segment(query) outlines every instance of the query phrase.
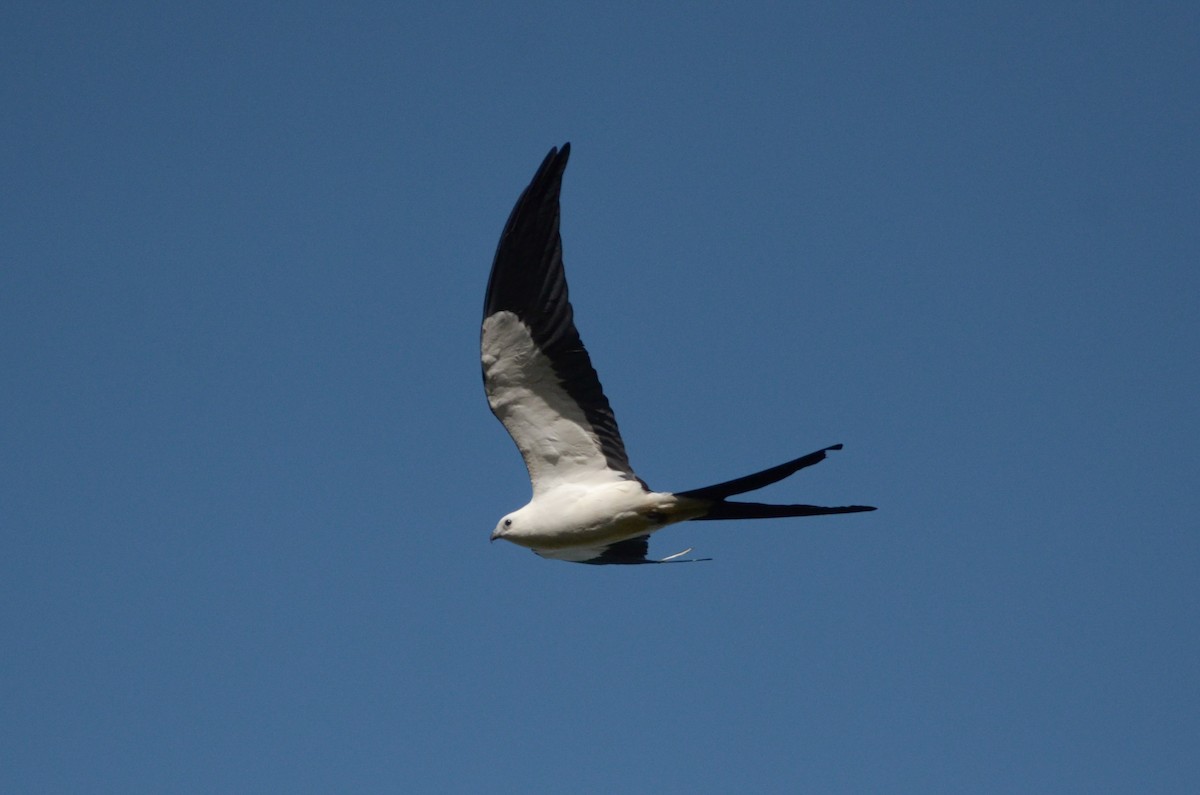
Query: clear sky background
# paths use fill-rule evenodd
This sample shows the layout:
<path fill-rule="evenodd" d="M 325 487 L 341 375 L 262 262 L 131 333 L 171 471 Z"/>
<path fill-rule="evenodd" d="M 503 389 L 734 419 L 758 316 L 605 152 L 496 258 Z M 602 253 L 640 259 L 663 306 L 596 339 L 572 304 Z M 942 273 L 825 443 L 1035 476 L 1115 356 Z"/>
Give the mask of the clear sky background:
<path fill-rule="evenodd" d="M 1200 274 L 1200 7 L 1193 3 L 467 4 L 7 3 L 0 12 L 0 417 L 0 790 L 11 793 L 758 792 L 1196 792 L 1200 786 Z M 763 522 L 681 524 L 654 536 L 658 556 L 691 546 L 711 564 L 597 568 L 549 561 L 487 538 L 497 519 L 529 498 L 523 463 L 483 400 L 477 345 L 484 286 L 502 223 L 548 148 L 573 144 L 564 190 L 565 256 L 577 318 L 640 475 L 657 489 L 695 489 L 841 441 L 846 450 L 764 494 L 774 501 L 877 504 L 874 514 Z"/>

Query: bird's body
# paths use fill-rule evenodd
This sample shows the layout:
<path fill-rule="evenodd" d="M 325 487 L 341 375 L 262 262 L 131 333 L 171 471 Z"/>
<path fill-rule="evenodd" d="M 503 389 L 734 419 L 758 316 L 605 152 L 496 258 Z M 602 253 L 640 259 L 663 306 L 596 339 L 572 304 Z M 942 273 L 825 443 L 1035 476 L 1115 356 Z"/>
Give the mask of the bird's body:
<path fill-rule="evenodd" d="M 512 436 L 526 463 L 534 493 L 528 505 L 502 518 L 491 535 L 531 549 L 544 557 L 587 563 L 657 563 L 646 557 L 649 535 L 670 524 L 687 520 L 782 517 L 868 511 L 870 506 L 829 507 L 728 502 L 727 497 L 766 486 L 822 459 L 835 445 L 756 474 L 701 489 L 677 493 L 652 491 L 631 469 L 614 416 L 575 327 L 562 264 L 559 228 L 559 194 L 570 146 L 551 150 L 513 209 L 500 240 L 488 285 L 481 336 L 481 361 L 489 406 Z"/>
<path fill-rule="evenodd" d="M 584 484 L 564 484 L 535 497 L 524 507 L 504 518 L 513 523 L 506 527 L 503 519 L 493 536 L 536 550 L 549 557 L 564 557 L 571 549 L 601 550 L 617 543 L 649 534 L 671 523 L 697 518 L 705 512 L 705 506 L 670 493 L 647 491 L 639 482 L 628 481 L 591 486 Z"/>

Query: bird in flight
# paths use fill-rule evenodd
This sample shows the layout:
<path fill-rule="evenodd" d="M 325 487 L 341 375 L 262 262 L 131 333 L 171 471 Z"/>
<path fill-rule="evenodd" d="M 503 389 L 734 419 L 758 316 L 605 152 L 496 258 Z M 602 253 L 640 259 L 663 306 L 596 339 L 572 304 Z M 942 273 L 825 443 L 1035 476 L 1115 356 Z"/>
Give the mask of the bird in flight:
<path fill-rule="evenodd" d="M 485 390 L 491 410 L 509 432 L 524 460 L 533 486 L 529 504 L 501 518 L 490 539 L 502 539 L 530 549 L 544 558 L 592 564 L 632 564 L 684 562 L 691 548 L 662 559 L 647 558 L 649 535 L 671 524 L 691 520 L 755 519 L 851 513 L 875 510 L 870 506 L 781 505 L 731 501 L 729 497 L 765 487 L 820 461 L 843 445 L 836 444 L 751 475 L 697 489 L 675 493 L 653 491 L 632 470 L 613 412 L 575 326 L 565 278 L 560 231 L 560 190 L 571 146 L 567 144 L 551 149 L 516 203 L 502 232 L 487 287 L 481 335 L 481 357 Z"/>

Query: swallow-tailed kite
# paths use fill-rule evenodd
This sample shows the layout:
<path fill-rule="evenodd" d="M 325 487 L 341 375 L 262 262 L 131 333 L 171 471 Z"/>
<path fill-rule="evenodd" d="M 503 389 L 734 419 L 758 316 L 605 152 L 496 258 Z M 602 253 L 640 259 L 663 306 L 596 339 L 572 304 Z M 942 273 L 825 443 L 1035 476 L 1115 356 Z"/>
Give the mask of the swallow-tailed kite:
<path fill-rule="evenodd" d="M 688 520 L 749 519 L 849 513 L 874 510 L 871 506 L 776 505 L 729 501 L 731 496 L 762 488 L 816 463 L 841 444 L 830 446 L 761 472 L 703 488 L 676 493 L 652 491 L 632 470 L 611 408 L 573 322 L 562 258 L 559 199 L 563 174 L 569 155 L 569 143 L 551 150 L 515 205 L 502 233 L 487 286 L 481 336 L 481 356 L 485 390 L 491 410 L 507 429 L 524 459 L 532 484 L 532 501 L 502 518 L 490 536 L 529 548 L 542 557 L 591 564 L 677 563 L 690 549 L 661 560 L 647 559 L 649 535 L 670 524 Z"/>

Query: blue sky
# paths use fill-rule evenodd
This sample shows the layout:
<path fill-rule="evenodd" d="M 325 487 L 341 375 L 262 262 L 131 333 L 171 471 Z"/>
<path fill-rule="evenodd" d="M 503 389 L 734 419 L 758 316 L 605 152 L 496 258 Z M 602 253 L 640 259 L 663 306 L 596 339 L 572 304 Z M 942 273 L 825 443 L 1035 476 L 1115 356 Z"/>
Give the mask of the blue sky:
<path fill-rule="evenodd" d="M 0 791 L 29 793 L 396 792 L 1194 792 L 1200 785 L 1199 487 L 1200 13 L 1193 3 L 645 4 L 17 4 L 0 10 L 0 207 L 0 409 L 0 633 Z M 496 240 L 513 202 L 551 145 L 574 146 L 564 185 L 564 254 L 577 318 L 640 475 L 657 489 L 699 488 L 841 441 L 846 450 L 764 494 L 775 501 L 877 504 L 875 514 L 669 528 L 654 538 L 654 553 L 694 546 L 707 565 L 595 568 L 547 561 L 487 538 L 497 519 L 529 498 L 522 461 L 483 401 L 477 347 L 483 292 Z"/>

